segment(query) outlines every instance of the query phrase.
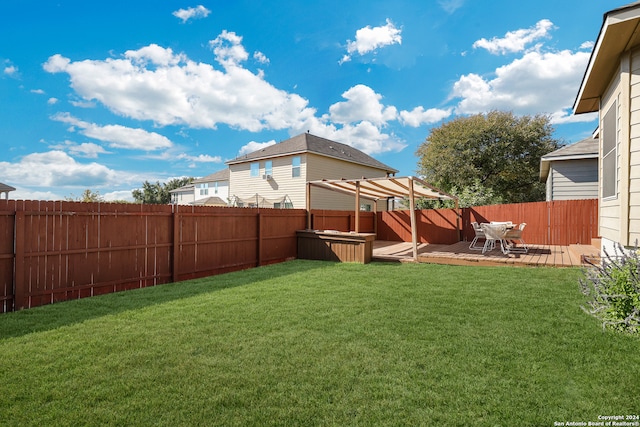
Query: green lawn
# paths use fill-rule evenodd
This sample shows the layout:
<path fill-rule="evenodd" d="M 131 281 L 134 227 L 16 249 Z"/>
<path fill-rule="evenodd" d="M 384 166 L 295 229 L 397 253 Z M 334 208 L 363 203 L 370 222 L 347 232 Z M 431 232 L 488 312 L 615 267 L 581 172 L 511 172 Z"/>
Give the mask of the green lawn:
<path fill-rule="evenodd" d="M 427 426 L 552 426 L 558 422 L 597 421 L 599 415 L 631 415 L 640 413 L 640 339 L 602 330 L 599 322 L 579 309 L 583 299 L 576 280 L 583 274 L 579 269 L 479 267 L 378 263 L 360 265 L 295 260 L 286 263 L 202 279 L 57 304 L 0 316 L 0 424 L 20 426 L 136 425 L 195 426 L 331 425 L 340 426 L 422 425 Z"/>

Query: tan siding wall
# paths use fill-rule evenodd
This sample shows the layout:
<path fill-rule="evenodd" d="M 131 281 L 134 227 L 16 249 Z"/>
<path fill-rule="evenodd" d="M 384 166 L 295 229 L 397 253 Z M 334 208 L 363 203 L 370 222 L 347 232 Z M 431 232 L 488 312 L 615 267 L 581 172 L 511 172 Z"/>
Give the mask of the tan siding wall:
<path fill-rule="evenodd" d="M 273 198 L 288 196 L 296 209 L 306 209 L 306 182 L 323 179 L 360 178 L 364 176 L 369 178 L 386 176 L 385 172 L 377 169 L 329 158 L 311 153 L 300 154 L 301 162 L 301 170 L 300 177 L 292 178 L 292 156 L 272 158 L 273 172 L 271 180 L 263 180 L 262 176 L 265 172 L 265 160 L 259 161 L 260 169 L 259 177 L 250 177 L 250 163 L 246 163 L 230 165 L 230 183 L 229 196 L 235 195 L 241 198 L 249 198 L 258 194 L 264 197 Z M 312 209 L 355 210 L 355 200 L 353 196 L 343 194 L 332 191 L 315 188 L 312 191 Z M 378 210 L 383 210 L 386 205 L 386 201 L 380 201 Z M 372 204 L 372 201 L 362 200 L 362 203 Z"/>
<path fill-rule="evenodd" d="M 601 237 L 615 241 L 620 241 L 620 198 L 618 197 L 603 200 L 601 197 L 602 188 L 599 188 L 600 199 L 599 233 Z M 603 96 L 600 106 L 600 121 L 611 106 L 614 101 L 619 101 L 621 91 L 619 71 L 610 85 L 607 91 Z M 602 182 L 602 166 L 600 163 L 599 170 L 599 181 Z M 602 158 L 602 144 L 600 144 L 600 153 L 599 157 Z M 617 102 L 618 108 L 621 102 Z M 618 156 L 618 168 L 620 158 Z M 620 188 L 618 182 L 618 192 Z M 620 122 L 617 127 L 620 128 Z M 620 176 L 618 171 L 618 177 Z"/>
<path fill-rule="evenodd" d="M 385 177 L 386 173 L 381 170 L 361 165 L 354 164 L 310 153 L 309 155 L 309 164 L 307 170 L 307 181 L 314 181 L 324 179 L 359 178 L 365 177 L 370 178 Z M 313 209 L 351 210 L 355 209 L 355 201 L 353 196 L 347 195 L 332 191 L 328 191 L 313 187 L 311 199 Z M 383 210 L 386 205 L 386 201 L 380 201 L 378 210 Z M 362 203 L 373 204 L 371 201 L 362 200 Z"/>
<path fill-rule="evenodd" d="M 553 162 L 551 166 L 550 176 L 552 176 L 553 190 L 552 200 L 563 200 L 586 199 L 598 198 L 598 163 L 597 159 L 585 159 L 583 160 L 569 160 Z"/>
<path fill-rule="evenodd" d="M 260 168 L 258 177 L 250 177 L 250 163 L 234 164 L 230 166 L 230 196 L 237 196 L 241 198 L 249 198 L 258 195 L 271 199 L 280 198 L 288 195 L 295 209 L 305 209 L 306 188 L 305 185 L 306 163 L 306 154 L 300 154 L 301 164 L 300 166 L 301 172 L 299 177 L 292 177 L 292 158 L 295 156 L 285 156 L 272 159 L 272 179 L 262 179 L 265 172 L 265 160 L 258 161 Z"/>
<path fill-rule="evenodd" d="M 630 97 L 630 111 L 629 148 L 630 152 L 629 163 L 629 239 L 628 244 L 635 245 L 636 242 L 640 242 L 640 50 L 636 49 L 631 56 Z"/>

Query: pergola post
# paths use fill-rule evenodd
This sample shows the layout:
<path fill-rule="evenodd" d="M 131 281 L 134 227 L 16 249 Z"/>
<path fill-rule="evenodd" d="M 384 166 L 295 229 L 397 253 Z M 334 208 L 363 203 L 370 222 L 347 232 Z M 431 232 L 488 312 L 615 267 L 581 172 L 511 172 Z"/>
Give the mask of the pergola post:
<path fill-rule="evenodd" d="M 417 243 L 417 229 L 415 207 L 414 184 L 413 178 L 411 176 L 408 181 L 409 185 L 409 194 L 410 212 L 411 230 L 412 234 L 412 238 L 413 256 L 415 262 L 418 258 Z"/>
<path fill-rule="evenodd" d="M 307 229 L 312 229 L 311 218 L 311 184 L 309 181 L 306 186 L 306 199 L 307 221 Z"/>
<path fill-rule="evenodd" d="M 361 232 L 360 231 L 360 182 L 356 180 L 355 185 L 356 192 L 355 197 L 355 227 L 354 231 L 357 233 Z"/>

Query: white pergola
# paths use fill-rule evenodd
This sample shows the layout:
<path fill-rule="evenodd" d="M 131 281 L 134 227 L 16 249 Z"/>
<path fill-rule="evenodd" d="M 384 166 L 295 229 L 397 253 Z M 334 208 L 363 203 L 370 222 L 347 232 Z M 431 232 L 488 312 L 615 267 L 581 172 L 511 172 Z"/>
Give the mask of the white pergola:
<path fill-rule="evenodd" d="M 383 199 L 386 200 L 397 197 L 405 197 L 409 199 L 411 225 L 413 249 L 413 256 L 417 261 L 417 233 L 415 209 L 416 198 L 423 198 L 447 200 L 455 200 L 455 210 L 459 209 L 457 197 L 444 192 L 430 185 L 417 177 L 407 176 L 409 177 L 395 177 L 329 180 L 311 181 L 307 183 L 307 203 L 308 223 L 309 227 L 311 223 L 311 187 L 317 187 L 348 194 L 355 195 L 355 232 L 359 233 L 360 198 L 376 201 Z M 377 203 L 374 203 L 374 214 L 377 209 Z M 459 218 L 457 225 L 459 230 Z"/>

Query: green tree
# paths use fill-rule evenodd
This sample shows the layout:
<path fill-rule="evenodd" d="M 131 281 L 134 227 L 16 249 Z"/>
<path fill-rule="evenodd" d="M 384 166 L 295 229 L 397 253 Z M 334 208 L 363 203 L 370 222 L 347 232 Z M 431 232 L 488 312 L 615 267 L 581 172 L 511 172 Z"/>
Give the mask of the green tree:
<path fill-rule="evenodd" d="M 174 189 L 184 186 L 193 182 L 194 178 L 190 177 L 185 177 L 181 178 L 176 178 L 172 179 L 166 183 L 160 183 L 158 180 L 154 185 L 146 180 L 143 184 L 142 189 L 137 189 L 132 191 L 132 196 L 137 203 L 150 204 L 167 204 L 171 202 L 171 196 L 169 192 Z"/>
<path fill-rule="evenodd" d="M 539 181 L 539 163 L 542 156 L 559 148 L 560 143 L 552 137 L 554 129 L 550 124 L 548 116 L 540 115 L 518 117 L 509 112 L 492 111 L 488 113 L 458 118 L 433 129 L 430 134 L 417 150 L 419 174 L 426 180 L 445 191 L 459 196 L 466 195 L 469 200 L 476 200 L 482 203 L 517 203 L 545 200 L 545 185 Z M 480 190 L 483 194 L 473 195 Z"/>
<path fill-rule="evenodd" d="M 86 188 L 80 197 L 75 197 L 73 194 L 65 198 L 66 201 L 70 201 L 91 202 L 104 202 L 104 198 L 100 195 L 98 191 L 93 192 L 92 190 Z"/>

